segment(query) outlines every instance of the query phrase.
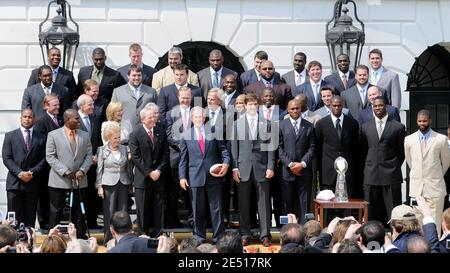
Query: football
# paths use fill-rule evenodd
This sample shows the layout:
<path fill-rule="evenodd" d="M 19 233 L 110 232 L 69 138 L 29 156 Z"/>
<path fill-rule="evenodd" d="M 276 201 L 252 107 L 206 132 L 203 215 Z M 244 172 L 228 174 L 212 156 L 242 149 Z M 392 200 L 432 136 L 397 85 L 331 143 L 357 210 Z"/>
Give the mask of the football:
<path fill-rule="evenodd" d="M 222 169 L 222 166 L 219 164 L 213 164 L 215 165 L 211 166 L 210 170 L 209 170 L 211 175 L 214 176 L 218 176 L 218 175 Z"/>

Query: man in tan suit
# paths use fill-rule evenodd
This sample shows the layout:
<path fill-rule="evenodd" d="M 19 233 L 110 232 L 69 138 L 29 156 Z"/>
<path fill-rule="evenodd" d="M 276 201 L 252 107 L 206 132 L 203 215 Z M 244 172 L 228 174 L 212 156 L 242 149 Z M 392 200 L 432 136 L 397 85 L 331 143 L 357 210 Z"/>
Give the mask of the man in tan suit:
<path fill-rule="evenodd" d="M 181 48 L 177 47 L 172 47 L 168 52 L 168 61 L 169 65 L 164 68 L 153 74 L 152 87 L 156 89 L 158 96 L 161 88 L 175 83 L 174 73 L 173 70 L 176 65 L 182 63 L 183 56 Z M 189 70 L 187 82 L 192 85 L 199 86 L 197 74 Z"/>
<path fill-rule="evenodd" d="M 417 115 L 417 122 L 419 130 L 405 138 L 405 157 L 410 169 L 410 191 L 409 195 L 414 198 L 422 196 L 430 207 L 431 212 L 437 227 L 441 226 L 444 203 L 444 198 L 446 194 L 446 188 L 444 178 L 446 172 L 450 165 L 450 153 L 447 141 L 447 137 L 433 131 L 430 127 L 432 121 L 429 110 L 420 110 Z M 440 227 L 437 232 L 440 234 Z"/>

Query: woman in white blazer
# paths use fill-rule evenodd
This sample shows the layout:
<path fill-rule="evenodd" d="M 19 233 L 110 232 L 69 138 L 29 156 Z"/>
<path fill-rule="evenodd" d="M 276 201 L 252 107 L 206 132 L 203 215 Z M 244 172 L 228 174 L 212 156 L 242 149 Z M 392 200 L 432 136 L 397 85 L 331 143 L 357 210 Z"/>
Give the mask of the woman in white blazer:
<path fill-rule="evenodd" d="M 108 104 L 106 111 L 106 115 L 107 121 L 103 122 L 101 128 L 101 133 L 103 144 L 104 144 L 108 143 L 104 135 L 104 129 L 105 127 L 113 122 L 117 122 L 120 126 L 121 131 L 120 129 L 121 144 L 127 145 L 130 133 L 132 132 L 132 127 L 130 122 L 125 120 L 122 120 L 123 112 L 123 107 L 121 103 L 119 102 L 112 102 Z"/>
<path fill-rule="evenodd" d="M 97 151 L 97 176 L 96 187 L 99 195 L 103 200 L 104 229 L 105 235 L 104 243 L 106 244 L 112 237 L 109 228 L 110 219 L 115 211 L 126 211 L 128 206 L 128 196 L 129 188 L 131 184 L 131 180 L 129 176 L 128 165 L 128 156 L 127 147 L 120 144 L 120 140 L 121 130 L 120 125 L 116 122 L 112 122 L 106 126 L 105 126 L 103 134 L 108 143 L 103 146 L 99 147 Z"/>

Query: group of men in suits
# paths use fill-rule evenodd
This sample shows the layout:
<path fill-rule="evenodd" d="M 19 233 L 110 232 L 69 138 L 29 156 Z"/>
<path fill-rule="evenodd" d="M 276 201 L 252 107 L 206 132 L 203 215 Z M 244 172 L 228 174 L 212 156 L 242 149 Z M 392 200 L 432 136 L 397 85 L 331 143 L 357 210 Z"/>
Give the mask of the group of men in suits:
<path fill-rule="evenodd" d="M 168 208 L 167 222 L 174 226 L 177 222 L 178 187 L 189 189 L 194 225 L 194 235 L 200 240 L 205 240 L 205 208 L 210 210 L 215 239 L 223 230 L 228 208 L 231 178 L 238 182 L 237 190 L 242 236 L 248 241 L 252 214 L 247 196 L 256 187 L 261 241 L 267 246 L 270 242 L 270 189 L 268 181 L 275 179 L 280 181 L 280 209 L 283 213 L 296 212 L 301 222 L 310 208 L 312 185 L 318 170 L 321 189 L 334 189 L 336 180 L 334 161 L 339 155 L 345 157 L 350 166 L 346 176 L 350 196 L 362 196 L 364 183 L 364 197 L 371 202 L 371 216 L 387 212 L 399 202 L 400 168 L 404 158 L 400 143 L 404 140 L 404 127 L 399 123 L 400 91 L 397 74 L 382 66 L 382 52 L 376 49 L 369 53 L 370 67 L 359 65 L 353 73 L 348 55 L 340 54 L 337 58 L 338 71 L 326 77 L 322 78 L 322 65 L 317 61 L 307 62 L 306 54 L 299 52 L 294 55 L 293 69 L 281 77 L 265 51 L 258 51 L 254 58 L 254 68 L 240 75 L 223 65 L 224 59 L 221 50 L 212 50 L 209 55 L 209 66 L 195 74 L 182 63 L 183 55 L 179 47 L 172 47 L 168 53 L 168 66 L 158 71 L 142 62 L 143 53 L 140 44 L 132 44 L 129 48 L 130 63 L 115 70 L 106 66 L 106 52 L 100 48 L 94 49 L 92 55 L 93 65 L 80 68 L 77 86 L 72 73 L 59 66 L 61 55 L 57 48 L 49 49 L 48 64 L 33 70 L 22 100 L 22 115 L 30 116 L 29 108 L 36 122 L 33 130 L 38 140 L 40 134 L 47 135 L 47 164 L 44 159 L 41 168 L 44 181 L 41 191 L 50 190 L 50 224 L 55 225 L 60 220 L 64 194 L 73 187 L 80 185 L 78 200 L 88 194 L 84 181 L 95 184 L 95 153 L 100 142 L 100 123 L 104 121 L 106 105 L 111 101 L 122 103 L 123 120 L 129 122 L 133 129 L 129 142 L 132 160 L 135 166 L 134 183 L 139 226 L 143 232 L 156 236 L 160 233 L 164 222 L 164 205 Z M 88 198 L 88 222 L 95 222 L 95 200 Z M 226 175 L 225 179 L 209 174 L 209 167 L 217 162 L 223 165 L 219 176 Z M 233 106 L 243 104 L 248 112 L 239 114 Z M 387 173 L 391 176 L 391 180 L 374 179 Z M 45 197 L 41 197 L 40 210 L 45 211 Z M 266 145 L 275 137 L 279 139 L 276 145 Z M 63 147 L 73 149 L 73 161 L 69 165 L 70 150 Z M 21 174 L 27 181 L 31 174 L 25 171 Z M 394 162 L 388 166 L 382 165 L 384 161 Z M 61 159 L 54 154 L 62 151 Z M 79 111 L 67 111 L 71 106 Z M 64 126 L 60 119 L 64 112 Z M 76 208 L 74 217 L 79 221 Z M 263 152 L 262 146 L 271 148 Z"/>

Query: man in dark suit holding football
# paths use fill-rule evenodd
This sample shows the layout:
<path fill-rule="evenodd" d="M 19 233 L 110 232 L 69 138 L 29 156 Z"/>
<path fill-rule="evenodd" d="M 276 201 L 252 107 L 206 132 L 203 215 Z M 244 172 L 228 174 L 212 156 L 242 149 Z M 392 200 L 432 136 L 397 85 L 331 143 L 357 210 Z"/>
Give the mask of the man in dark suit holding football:
<path fill-rule="evenodd" d="M 231 161 L 229 153 L 223 140 L 215 139 L 213 134 L 208 133 L 204 125 L 206 115 L 203 108 L 199 107 L 194 107 L 191 111 L 191 120 L 194 125 L 191 129 L 182 134 L 180 141 L 180 153 L 179 170 L 180 186 L 185 190 L 190 188 L 194 220 L 193 234 L 196 239 L 202 242 L 206 241 L 206 202 L 208 202 L 210 211 L 213 229 L 213 241 L 217 241 L 219 237 L 224 231 L 224 217 L 222 213 L 222 198 L 223 190 L 221 177 L 226 174 Z M 220 164 L 213 170 L 210 174 L 210 168 L 216 164 Z"/>

